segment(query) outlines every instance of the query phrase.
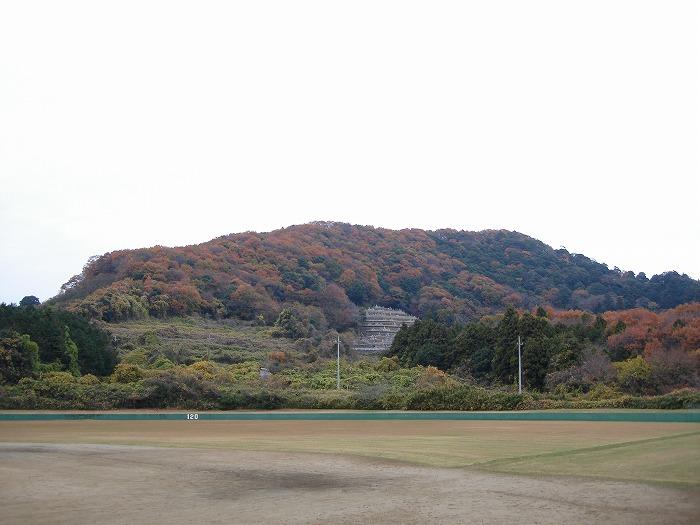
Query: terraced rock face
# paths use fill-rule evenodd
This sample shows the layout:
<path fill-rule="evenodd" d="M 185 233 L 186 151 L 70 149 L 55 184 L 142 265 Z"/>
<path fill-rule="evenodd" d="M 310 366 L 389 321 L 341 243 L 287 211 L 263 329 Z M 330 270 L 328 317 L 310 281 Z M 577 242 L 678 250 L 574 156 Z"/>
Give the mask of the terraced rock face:
<path fill-rule="evenodd" d="M 418 318 L 412 316 L 401 310 L 375 306 L 367 309 L 364 319 L 360 322 L 359 329 L 359 337 L 354 349 L 359 352 L 378 352 L 383 351 L 389 348 L 397 332 L 404 324 L 408 326 L 412 325 Z"/>

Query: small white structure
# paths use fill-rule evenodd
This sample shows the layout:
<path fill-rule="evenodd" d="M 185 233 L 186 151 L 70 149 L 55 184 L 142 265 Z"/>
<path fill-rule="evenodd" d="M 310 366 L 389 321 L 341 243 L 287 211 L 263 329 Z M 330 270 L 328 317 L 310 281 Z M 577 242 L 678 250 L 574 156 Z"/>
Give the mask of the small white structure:
<path fill-rule="evenodd" d="M 271 376 L 271 372 L 266 368 L 260 367 L 259 371 L 260 373 L 261 378 L 266 379 L 267 379 Z"/>

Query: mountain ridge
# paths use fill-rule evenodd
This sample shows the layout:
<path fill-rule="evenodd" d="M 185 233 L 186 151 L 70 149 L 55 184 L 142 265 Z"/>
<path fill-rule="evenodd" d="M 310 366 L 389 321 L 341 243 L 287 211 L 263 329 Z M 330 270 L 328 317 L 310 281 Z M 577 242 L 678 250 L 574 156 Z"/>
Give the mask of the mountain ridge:
<path fill-rule="evenodd" d="M 89 259 L 82 272 L 69 280 L 51 301 L 110 322 L 152 316 L 200 314 L 215 317 L 235 317 L 271 325 L 281 310 L 293 304 L 318 323 L 341 329 L 355 325 L 358 307 L 377 305 L 401 309 L 419 317 L 439 315 L 455 321 L 473 320 L 511 305 L 525 309 L 540 306 L 596 312 L 634 308 L 667 309 L 684 303 L 700 301 L 700 282 L 673 271 L 647 278 L 643 273 L 624 272 L 562 248 L 556 249 L 522 233 L 506 230 L 484 230 L 477 232 L 450 229 L 426 230 L 414 228 L 398 230 L 328 221 L 317 221 L 261 233 L 254 232 L 232 233 L 195 245 L 169 248 L 164 246 L 111 252 Z"/>

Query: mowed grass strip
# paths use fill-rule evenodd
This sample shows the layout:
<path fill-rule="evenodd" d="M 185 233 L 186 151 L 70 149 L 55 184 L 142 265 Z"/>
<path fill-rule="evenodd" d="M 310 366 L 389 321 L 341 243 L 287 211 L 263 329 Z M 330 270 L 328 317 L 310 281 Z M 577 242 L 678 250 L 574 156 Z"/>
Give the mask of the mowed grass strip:
<path fill-rule="evenodd" d="M 556 421 L 186 421 L 116 421 L 71 420 L 67 421 L 0 421 L 0 441 L 13 442 L 83 443 L 205 448 L 352 455 L 438 467 L 470 467 L 517 474 L 587 476 L 609 479 L 644 481 L 700 487 L 700 424 L 686 423 L 586 422 Z"/>
<path fill-rule="evenodd" d="M 700 488 L 700 432 L 693 432 L 616 444 L 596 446 L 531 456 L 524 456 L 493 460 L 478 466 L 486 470 L 515 474 L 540 475 L 572 475 L 586 477 L 649 482 L 660 484 L 669 484 Z"/>

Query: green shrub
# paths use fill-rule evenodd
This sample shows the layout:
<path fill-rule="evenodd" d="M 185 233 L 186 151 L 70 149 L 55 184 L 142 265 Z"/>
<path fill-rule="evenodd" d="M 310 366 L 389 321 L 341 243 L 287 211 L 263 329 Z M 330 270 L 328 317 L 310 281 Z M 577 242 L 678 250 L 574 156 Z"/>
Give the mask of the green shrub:
<path fill-rule="evenodd" d="M 139 366 L 132 364 L 118 364 L 109 379 L 111 383 L 131 383 L 139 381 L 144 378 L 144 371 Z"/>
<path fill-rule="evenodd" d="M 149 368 L 160 370 L 167 370 L 176 367 L 176 364 L 165 356 L 158 356 L 153 362 L 153 363 L 149 365 Z"/>
<path fill-rule="evenodd" d="M 41 374 L 41 380 L 49 384 L 54 385 L 73 384 L 77 382 L 77 378 L 70 373 L 63 371 L 54 371 L 52 372 L 46 372 Z"/>
<path fill-rule="evenodd" d="M 98 378 L 94 375 L 90 374 L 86 374 L 78 378 L 78 383 L 82 385 L 90 385 L 99 384 L 100 382 L 99 378 Z"/>
<path fill-rule="evenodd" d="M 121 360 L 121 364 L 131 364 L 136 365 L 141 367 L 145 367 L 150 357 L 148 351 L 143 348 L 138 348 L 127 353 Z"/>
<path fill-rule="evenodd" d="M 356 392 L 352 392 L 350 397 L 352 402 L 352 408 L 358 410 L 384 410 L 383 396 L 390 392 L 390 388 L 386 385 L 370 385 Z"/>
<path fill-rule="evenodd" d="M 435 387 L 417 391 L 409 396 L 405 407 L 410 410 L 448 410 L 471 411 L 491 411 L 516 410 L 523 400 L 523 395 L 508 392 L 492 391 L 476 387 L 463 385 L 457 386 L 448 385 L 443 387 Z"/>
<path fill-rule="evenodd" d="M 285 406 L 284 399 L 281 395 L 276 392 L 265 390 L 237 390 L 223 395 L 218 401 L 218 407 L 222 410 L 247 409 L 252 409 L 265 410 L 282 408 Z"/>
<path fill-rule="evenodd" d="M 613 399 L 621 396 L 622 394 L 618 387 L 615 385 L 607 385 L 603 383 L 596 383 L 591 389 L 591 390 L 584 395 L 585 399 L 594 400 L 600 400 Z"/>
<path fill-rule="evenodd" d="M 200 409 L 215 408 L 219 405 L 220 394 L 217 387 L 210 381 L 202 377 L 202 375 L 190 370 L 180 369 L 170 369 L 156 374 L 141 381 L 138 402 L 141 408 L 196 408 Z"/>

